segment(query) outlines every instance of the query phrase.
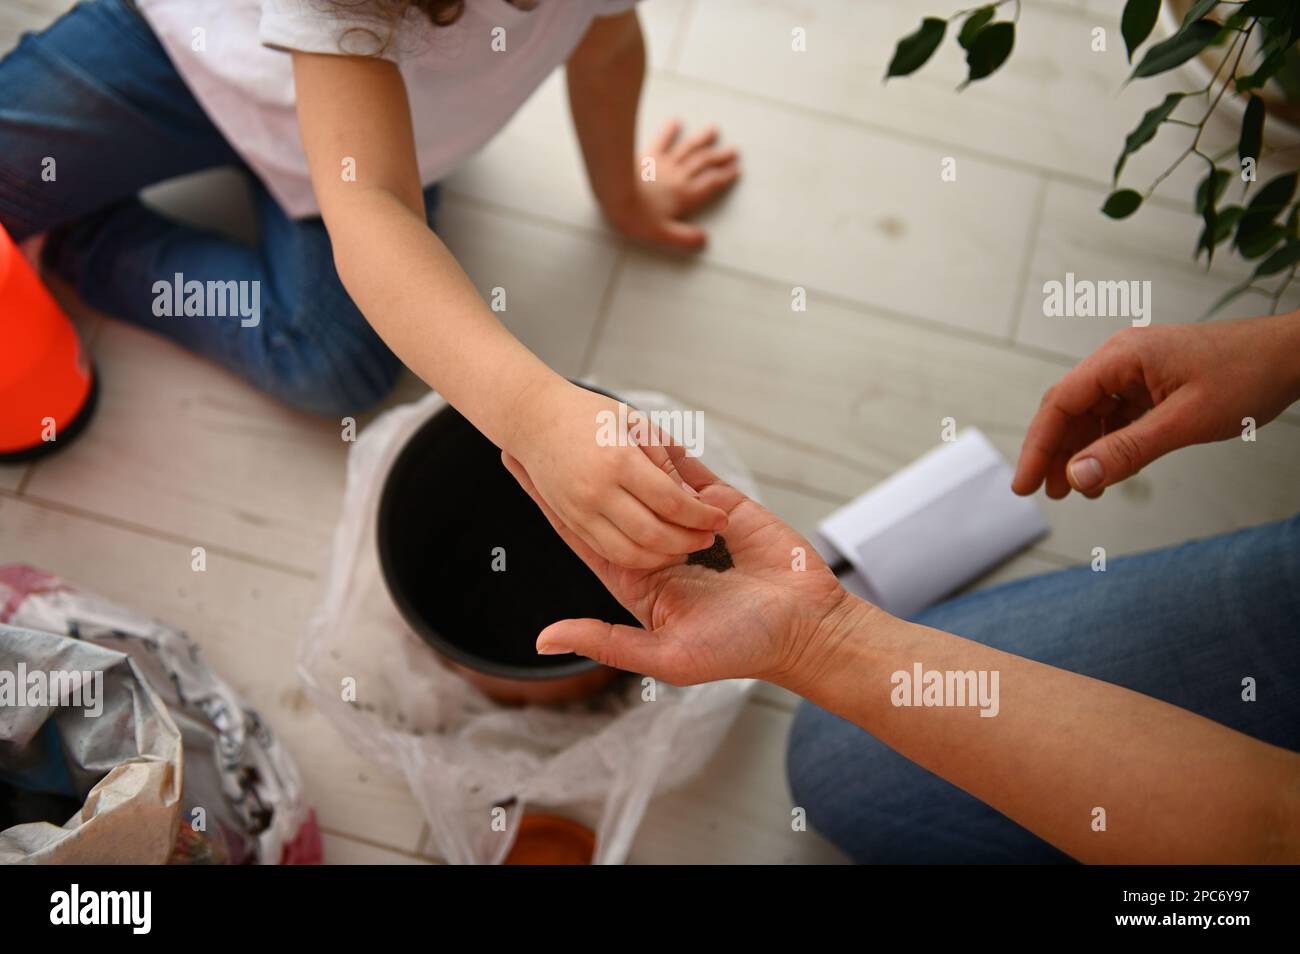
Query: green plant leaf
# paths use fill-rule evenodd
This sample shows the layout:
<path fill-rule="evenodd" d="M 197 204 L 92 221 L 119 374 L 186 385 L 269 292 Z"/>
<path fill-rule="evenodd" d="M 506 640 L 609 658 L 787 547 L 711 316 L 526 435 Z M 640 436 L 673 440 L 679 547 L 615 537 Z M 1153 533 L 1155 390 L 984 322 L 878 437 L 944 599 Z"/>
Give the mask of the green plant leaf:
<path fill-rule="evenodd" d="M 1239 12 L 1248 17 L 1275 17 L 1282 16 L 1290 12 L 1295 0 L 1248 0 Z"/>
<path fill-rule="evenodd" d="M 1250 18 L 1244 14 L 1239 10 L 1228 17 L 1224 22 L 1223 27 L 1225 31 L 1235 31 L 1243 29 L 1246 23 Z"/>
<path fill-rule="evenodd" d="M 1004 64 L 1014 48 L 1015 36 L 1015 25 L 1008 21 L 988 24 L 975 36 L 968 50 L 966 59 L 969 69 L 968 76 L 963 87 L 975 81 L 988 77 Z"/>
<path fill-rule="evenodd" d="M 909 75 L 927 62 L 943 40 L 947 25 L 945 20 L 931 17 L 926 17 L 917 31 L 899 41 L 887 71 L 886 78 Z"/>
<path fill-rule="evenodd" d="M 1128 157 L 1154 138 L 1160 125 L 1171 116 L 1186 94 L 1180 93 L 1171 93 L 1156 107 L 1148 111 L 1134 130 L 1127 137 L 1123 151 L 1117 161 L 1114 172 L 1114 179 L 1118 181 Z"/>
<path fill-rule="evenodd" d="M 1196 197 L 1196 211 L 1201 214 L 1208 210 L 1213 211 L 1225 191 L 1231 175 L 1230 171 L 1214 168 L 1198 186 Z"/>
<path fill-rule="evenodd" d="M 1131 189 L 1114 191 L 1107 199 L 1102 208 L 1103 213 L 1113 219 L 1119 220 L 1131 216 L 1142 205 L 1143 199 L 1141 194 Z"/>
<path fill-rule="evenodd" d="M 1162 73 L 1181 65 L 1196 56 L 1214 39 L 1220 28 L 1218 24 L 1208 20 L 1200 20 L 1183 29 L 1168 39 L 1150 48 L 1142 60 L 1134 70 L 1130 78 L 1148 77 Z"/>
<path fill-rule="evenodd" d="M 1128 0 L 1123 11 L 1121 26 L 1121 31 L 1126 44 L 1128 59 L 1131 64 L 1134 52 L 1148 38 L 1158 19 L 1160 8 L 1160 0 Z"/>
<path fill-rule="evenodd" d="M 1286 63 L 1290 47 L 1285 47 L 1275 51 L 1267 56 L 1254 72 L 1245 76 L 1238 77 L 1235 82 L 1238 92 L 1247 92 L 1262 88 L 1270 79 L 1278 73 Z"/>
<path fill-rule="evenodd" d="M 1197 245 L 1197 258 L 1202 250 L 1208 254 L 1207 264 L 1212 264 L 1214 256 L 1215 249 L 1230 237 L 1245 212 L 1244 207 L 1235 205 L 1216 211 L 1213 217 L 1213 224 L 1212 229 L 1207 220 L 1207 227 L 1203 230 Z"/>
<path fill-rule="evenodd" d="M 964 49 L 969 50 L 973 41 L 980 31 L 992 20 L 996 13 L 996 8 L 992 6 L 985 6 L 973 12 L 964 22 L 958 36 L 958 43 Z"/>
<path fill-rule="evenodd" d="M 1256 269 L 1253 277 L 1258 278 L 1273 275 L 1296 266 L 1300 263 L 1300 241 L 1292 240 L 1264 260 Z"/>
<path fill-rule="evenodd" d="M 1255 247 L 1254 239 L 1271 226 L 1281 229 L 1274 225 L 1274 220 L 1290 203 L 1294 197 L 1300 177 L 1300 173 L 1288 173 L 1273 179 L 1258 192 L 1248 206 L 1237 229 L 1237 244 L 1239 248 Z"/>
<path fill-rule="evenodd" d="M 1239 237 L 1237 245 L 1239 255 L 1248 260 L 1256 259 L 1266 254 L 1278 244 L 1286 239 L 1286 231 L 1282 226 L 1272 223 L 1268 223 L 1263 228 L 1256 230 L 1243 240 Z"/>
<path fill-rule="evenodd" d="M 1265 105 L 1262 99 L 1252 94 L 1249 99 L 1243 119 L 1239 144 L 1239 160 L 1251 158 L 1258 162 L 1262 149 L 1265 118 Z"/>
<path fill-rule="evenodd" d="M 1182 22 L 1180 29 L 1186 27 L 1192 23 L 1201 19 L 1219 4 L 1220 0 L 1197 0 L 1189 10 Z"/>

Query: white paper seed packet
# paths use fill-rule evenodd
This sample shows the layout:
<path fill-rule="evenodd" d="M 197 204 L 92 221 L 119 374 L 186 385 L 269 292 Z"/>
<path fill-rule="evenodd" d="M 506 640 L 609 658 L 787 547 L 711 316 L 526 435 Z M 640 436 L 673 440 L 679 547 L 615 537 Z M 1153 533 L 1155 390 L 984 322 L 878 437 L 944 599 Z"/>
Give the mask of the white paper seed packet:
<path fill-rule="evenodd" d="M 848 590 L 903 618 L 918 613 L 989 570 L 1046 533 L 1047 526 L 1034 500 L 1015 495 L 1010 488 L 1012 471 L 982 432 L 970 427 L 953 442 L 940 445 L 822 521 L 812 543 L 829 563 L 847 561 L 855 572 L 841 576 Z"/>

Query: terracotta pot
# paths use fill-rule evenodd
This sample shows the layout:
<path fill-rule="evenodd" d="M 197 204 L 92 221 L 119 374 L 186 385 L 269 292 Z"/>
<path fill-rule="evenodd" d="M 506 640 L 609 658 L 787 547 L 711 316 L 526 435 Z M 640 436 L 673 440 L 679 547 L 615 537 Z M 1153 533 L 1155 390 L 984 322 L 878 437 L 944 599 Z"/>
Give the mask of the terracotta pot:
<path fill-rule="evenodd" d="M 548 815 L 524 815 L 515 842 L 504 861 L 504 865 L 591 865 L 595 852 L 595 836 L 591 830 L 571 819 Z"/>
<path fill-rule="evenodd" d="M 407 623 L 450 666 L 494 700 L 511 705 L 560 703 L 587 697 L 604 689 L 619 673 L 576 655 L 540 656 L 535 651 L 536 636 L 550 623 L 567 618 L 598 618 L 634 626 L 636 622 L 559 537 L 500 461 L 500 451 L 449 405 L 422 424 L 398 454 L 382 488 L 377 521 L 377 542 L 382 572 L 390 594 Z"/>

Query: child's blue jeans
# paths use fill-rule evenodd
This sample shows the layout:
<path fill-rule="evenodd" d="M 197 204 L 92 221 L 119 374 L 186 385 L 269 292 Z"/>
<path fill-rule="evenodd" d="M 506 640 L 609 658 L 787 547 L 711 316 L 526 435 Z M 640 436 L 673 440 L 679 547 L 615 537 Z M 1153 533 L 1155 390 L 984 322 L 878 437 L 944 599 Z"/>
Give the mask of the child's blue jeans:
<path fill-rule="evenodd" d="M 1264 741 L 1300 751 L 1300 516 L 1285 521 L 1110 562 L 1104 573 L 1083 566 L 1020 581 L 948 601 L 919 615 L 917 622 L 1010 652 L 1132 689 L 1186 709 Z M 809 822 L 859 862 L 932 863 L 1059 862 L 1067 857 L 981 801 L 904 758 L 853 725 L 805 702 L 799 709 L 790 734 L 787 767 L 795 805 L 805 808 Z M 1243 699 L 1243 679 L 1255 680 L 1255 702 Z"/>
<path fill-rule="evenodd" d="M 146 207 L 135 197 L 142 188 L 177 176 L 219 166 L 247 167 L 199 106 L 148 25 L 125 0 L 87 0 L 41 33 L 27 35 L 0 64 L 0 221 L 16 240 L 49 231 L 44 264 L 72 283 L 87 303 L 109 314 L 154 331 L 212 359 L 259 388 L 296 407 L 331 416 L 357 412 L 387 395 L 402 366 L 356 308 L 336 274 L 329 238 L 321 219 L 291 220 L 250 172 L 260 235 L 254 247 L 176 222 Z M 156 317 L 155 282 L 173 283 L 178 273 L 188 282 L 259 282 L 260 307 L 256 324 L 239 317 Z M 436 185 L 424 194 L 430 217 L 436 204 Z"/>

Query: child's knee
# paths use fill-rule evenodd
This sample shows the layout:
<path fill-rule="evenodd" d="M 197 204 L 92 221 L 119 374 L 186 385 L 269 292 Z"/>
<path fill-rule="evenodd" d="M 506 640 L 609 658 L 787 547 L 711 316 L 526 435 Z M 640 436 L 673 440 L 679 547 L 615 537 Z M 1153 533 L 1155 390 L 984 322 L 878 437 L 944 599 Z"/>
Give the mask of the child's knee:
<path fill-rule="evenodd" d="M 5 135 L 0 134 L 0 224 L 14 241 L 21 241 L 44 230 L 49 224 L 48 210 L 43 210 L 40 201 L 38 176 L 30 171 L 19 170 L 13 162 L 13 151 Z"/>
<path fill-rule="evenodd" d="M 336 419 L 365 412 L 381 402 L 392 392 L 402 369 L 402 363 L 378 340 L 375 346 L 348 346 L 317 351 L 304 362 L 300 374 L 280 391 L 280 396 L 295 407 L 313 414 Z"/>
<path fill-rule="evenodd" d="M 384 400 L 392 391 L 403 369 L 400 360 L 390 351 L 349 300 L 342 296 L 315 295 L 290 303 L 272 301 L 264 312 L 258 337 L 260 355 L 254 358 L 263 364 L 255 382 L 281 400 L 308 413 L 336 419 L 364 412 Z"/>

